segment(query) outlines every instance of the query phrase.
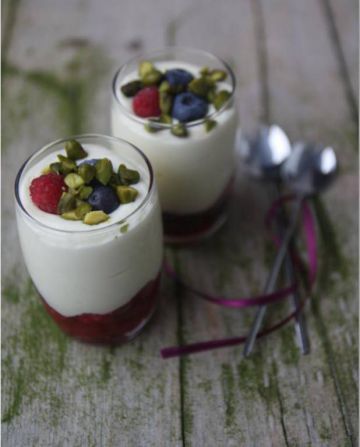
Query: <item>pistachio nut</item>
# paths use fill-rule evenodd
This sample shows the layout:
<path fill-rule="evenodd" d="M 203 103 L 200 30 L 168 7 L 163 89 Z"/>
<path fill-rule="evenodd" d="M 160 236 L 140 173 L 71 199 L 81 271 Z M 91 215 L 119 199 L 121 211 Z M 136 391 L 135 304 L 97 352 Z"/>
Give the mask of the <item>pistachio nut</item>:
<path fill-rule="evenodd" d="M 103 211 L 99 210 L 100 211 L 91 211 L 85 214 L 84 219 L 83 217 L 83 222 L 88 225 L 96 225 L 103 222 L 107 221 L 110 217 L 105 213 Z"/>
<path fill-rule="evenodd" d="M 187 137 L 188 135 L 188 131 L 186 126 L 182 123 L 175 123 L 171 128 L 171 132 L 174 136 L 179 137 Z"/>
<path fill-rule="evenodd" d="M 132 97 L 136 95 L 141 89 L 143 87 L 143 83 L 139 80 L 133 80 L 135 81 L 130 81 L 130 82 L 121 86 L 121 92 L 127 97 Z"/>
<path fill-rule="evenodd" d="M 138 195 L 138 191 L 134 188 L 130 186 L 117 186 L 116 188 L 116 192 L 119 200 L 121 204 L 125 204 L 130 203 L 134 201 Z"/>
<path fill-rule="evenodd" d="M 101 183 L 104 185 L 107 185 L 113 173 L 113 169 L 112 164 L 110 160 L 106 158 L 104 158 L 97 161 L 95 166 L 96 172 L 96 179 Z"/>
<path fill-rule="evenodd" d="M 222 107 L 228 100 L 231 96 L 231 94 L 229 91 L 225 90 L 221 90 L 221 91 L 217 93 L 213 101 L 213 103 L 217 111 L 218 110 L 222 108 Z"/>
<path fill-rule="evenodd" d="M 76 160 L 84 158 L 87 156 L 87 153 L 79 142 L 75 140 L 70 140 L 65 143 L 65 150 L 68 158 L 72 160 Z"/>

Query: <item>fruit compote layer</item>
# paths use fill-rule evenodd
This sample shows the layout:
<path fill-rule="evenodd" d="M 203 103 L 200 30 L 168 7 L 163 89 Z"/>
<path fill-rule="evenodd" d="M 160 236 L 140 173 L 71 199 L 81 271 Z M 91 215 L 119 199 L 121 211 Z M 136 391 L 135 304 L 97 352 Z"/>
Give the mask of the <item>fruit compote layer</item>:
<path fill-rule="evenodd" d="M 45 299 L 42 299 L 45 307 L 47 311 L 61 329 L 67 334 L 83 342 L 98 344 L 119 344 L 130 340 L 135 337 L 138 333 L 150 319 L 156 307 L 158 296 L 157 294 L 160 282 L 160 272 L 155 279 L 149 282 L 126 304 L 113 311 L 106 314 L 102 314 L 84 313 L 79 315 L 68 317 L 64 316 L 48 305 Z"/>
<path fill-rule="evenodd" d="M 220 198 L 209 208 L 201 212 L 190 214 L 175 214 L 163 212 L 162 215 L 164 230 L 166 237 L 166 241 L 170 243 L 175 243 L 179 241 L 186 241 L 191 242 L 201 236 L 209 235 L 225 222 L 229 200 L 233 185 L 233 181 L 230 181 Z"/>

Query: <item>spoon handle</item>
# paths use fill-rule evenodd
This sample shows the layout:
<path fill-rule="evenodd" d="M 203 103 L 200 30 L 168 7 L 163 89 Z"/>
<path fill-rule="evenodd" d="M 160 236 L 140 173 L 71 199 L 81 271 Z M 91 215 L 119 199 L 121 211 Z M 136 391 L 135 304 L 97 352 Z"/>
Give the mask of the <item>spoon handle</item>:
<path fill-rule="evenodd" d="M 310 345 L 306 323 L 304 312 L 300 310 L 297 314 L 295 318 L 295 327 L 296 333 L 301 351 L 303 355 L 310 353 Z M 295 279 L 295 273 L 294 269 L 293 262 L 289 253 L 287 253 L 285 260 L 285 273 L 286 277 L 289 282 L 293 283 Z M 300 295 L 297 289 L 291 295 L 293 307 L 294 311 L 298 309 L 301 303 Z M 290 242 L 290 248 L 293 244 L 292 240 Z"/>
<path fill-rule="evenodd" d="M 302 204 L 303 197 L 299 196 L 296 201 L 294 207 L 291 220 L 287 229 L 283 237 L 281 245 L 276 257 L 271 271 L 268 277 L 264 290 L 264 295 L 273 292 L 275 287 L 279 272 L 287 252 L 290 241 L 295 231 Z M 243 352 L 243 356 L 246 357 L 251 353 L 258 333 L 262 324 L 262 322 L 266 313 L 267 306 L 259 306 L 249 333 L 246 340 Z"/>

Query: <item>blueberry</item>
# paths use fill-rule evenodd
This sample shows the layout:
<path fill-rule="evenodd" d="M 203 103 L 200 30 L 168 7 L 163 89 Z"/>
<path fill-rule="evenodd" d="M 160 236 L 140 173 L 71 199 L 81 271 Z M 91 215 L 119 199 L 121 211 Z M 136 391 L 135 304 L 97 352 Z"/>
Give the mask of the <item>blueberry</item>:
<path fill-rule="evenodd" d="M 119 206 L 119 202 L 117 196 L 111 187 L 103 186 L 95 187 L 88 199 L 88 203 L 92 206 L 94 210 L 101 210 L 108 214 L 115 210 Z"/>
<path fill-rule="evenodd" d="M 179 85 L 181 86 L 185 86 L 193 79 L 193 75 L 189 72 L 183 69 L 172 69 L 167 71 L 166 70 L 165 77 L 167 81 L 168 81 L 171 86 Z"/>
<path fill-rule="evenodd" d="M 177 119 L 181 122 L 186 122 L 195 120 L 203 118 L 207 114 L 208 108 L 208 103 L 203 99 L 197 96 L 190 92 L 181 93 L 176 95 L 173 106 L 172 111 L 172 117 Z"/>
<path fill-rule="evenodd" d="M 86 160 L 85 160 L 79 163 L 78 166 L 80 166 L 84 164 L 88 164 L 94 166 L 95 166 L 96 162 L 100 159 L 88 159 Z"/>

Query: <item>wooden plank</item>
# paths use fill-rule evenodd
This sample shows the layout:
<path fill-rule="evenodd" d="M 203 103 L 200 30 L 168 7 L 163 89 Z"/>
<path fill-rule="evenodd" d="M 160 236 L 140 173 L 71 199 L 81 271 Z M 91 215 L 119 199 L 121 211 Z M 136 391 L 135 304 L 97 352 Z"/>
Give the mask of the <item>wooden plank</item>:
<path fill-rule="evenodd" d="M 250 4 L 241 4 L 241 11 L 237 14 L 238 30 L 243 30 L 242 39 L 233 37 L 233 41 L 240 43 L 238 68 L 244 66 L 264 85 L 257 87 L 257 98 L 261 97 L 263 113 L 253 115 L 254 105 L 242 104 L 251 115 L 250 121 L 262 116 L 283 125 L 293 138 L 315 138 L 341 147 L 340 159 L 345 171 L 335 188 L 327 194 L 326 204 L 339 203 L 331 212 L 331 223 L 341 217 L 341 224 L 336 226 L 335 235 L 344 245 L 340 258 L 349 266 L 349 275 L 345 278 L 331 267 L 333 282 L 325 290 L 333 299 L 325 299 L 324 283 L 319 284 L 314 305 L 306 307 L 312 350 L 310 357 L 299 356 L 291 326 L 261 342 L 254 358 L 244 361 L 241 356 L 241 347 L 181 358 L 183 389 L 183 432 L 186 445 L 203 445 L 210 440 L 214 445 L 279 446 L 307 445 L 318 446 L 356 445 L 357 435 L 355 423 L 357 415 L 355 392 L 357 373 L 356 353 L 349 345 L 356 345 L 354 324 L 356 279 L 352 266 L 356 258 L 356 231 L 357 223 L 355 199 L 357 179 L 355 169 L 351 169 L 355 161 L 353 136 L 356 132 L 347 103 L 322 12 L 314 2 L 276 1 L 270 2 L 252 2 L 254 17 L 250 13 Z M 181 274 L 191 283 L 206 290 L 233 296 L 260 292 L 270 265 L 261 218 L 270 198 L 266 191 L 246 178 L 240 165 L 229 223 L 216 237 L 196 249 L 184 249 L 171 253 Z M 176 288 L 182 329 L 181 338 L 184 343 L 244 334 L 251 320 L 251 312 L 226 311 L 198 300 L 190 294 Z M 188 26 L 184 20 L 177 35 L 188 41 L 193 38 L 192 27 L 201 20 L 193 16 Z M 201 42 L 200 31 L 197 41 L 204 45 L 221 45 L 205 33 Z M 258 40 L 254 42 L 249 31 L 249 16 L 253 21 Z M 210 28 L 221 25 L 221 13 L 214 13 Z M 327 249 L 322 256 L 323 268 L 326 258 L 335 254 Z M 203 412 L 198 409 L 205 401 L 210 403 Z M 279 315 L 279 311 L 273 312 L 272 320 Z M 256 52 L 260 61 L 251 58 Z M 324 236 L 333 241 L 333 234 Z M 342 304 L 334 298 L 340 295 Z M 232 29 L 231 22 L 225 29 Z"/>
<path fill-rule="evenodd" d="M 110 80 L 117 67 L 141 48 L 163 46 L 166 15 L 172 13 L 164 1 L 164 15 L 152 15 L 152 19 L 145 20 L 145 12 L 138 11 L 130 2 L 108 2 L 106 9 L 96 1 L 63 3 L 35 0 L 20 3 L 3 73 L 3 202 L 3 249 L 6 256 L 3 266 L 3 348 L 2 439 L 5 446 L 35 445 L 108 446 L 130 445 L 147 446 L 181 445 L 178 363 L 163 365 L 158 352 L 165 342 L 172 344 L 177 343 L 175 302 L 171 298 L 168 284 L 164 283 L 161 294 L 162 302 L 153 324 L 130 345 L 113 350 L 90 347 L 69 340 L 60 333 L 45 314 L 28 281 L 18 244 L 14 222 L 13 183 L 17 171 L 27 156 L 50 141 L 65 135 L 89 131 L 106 133 L 109 129 Z M 179 2 L 174 12 L 183 7 Z"/>
<path fill-rule="evenodd" d="M 344 82 L 348 99 L 349 105 L 353 110 L 354 116 L 358 110 L 358 103 L 359 81 L 359 20 L 359 4 L 357 1 L 347 0 L 340 2 L 332 0 L 322 0 L 322 4 L 325 17 L 328 23 L 328 30 L 333 43 L 333 49 L 338 59 L 340 72 Z"/>

